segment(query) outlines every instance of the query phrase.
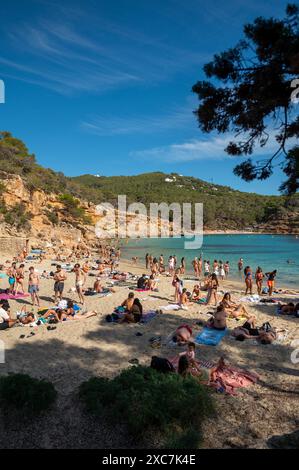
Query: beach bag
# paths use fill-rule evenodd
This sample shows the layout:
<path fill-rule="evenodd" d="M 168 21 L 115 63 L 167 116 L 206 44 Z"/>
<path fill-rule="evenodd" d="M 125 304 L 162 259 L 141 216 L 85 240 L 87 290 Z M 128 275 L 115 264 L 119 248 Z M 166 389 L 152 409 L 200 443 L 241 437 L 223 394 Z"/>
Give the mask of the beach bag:
<path fill-rule="evenodd" d="M 166 373 L 174 372 L 175 371 L 173 366 L 168 359 L 155 356 L 153 356 L 151 362 L 151 368 L 152 368 L 159 372 Z"/>
<path fill-rule="evenodd" d="M 261 330 L 262 330 L 266 332 L 272 331 L 273 330 L 269 322 L 266 322 L 262 324 Z"/>

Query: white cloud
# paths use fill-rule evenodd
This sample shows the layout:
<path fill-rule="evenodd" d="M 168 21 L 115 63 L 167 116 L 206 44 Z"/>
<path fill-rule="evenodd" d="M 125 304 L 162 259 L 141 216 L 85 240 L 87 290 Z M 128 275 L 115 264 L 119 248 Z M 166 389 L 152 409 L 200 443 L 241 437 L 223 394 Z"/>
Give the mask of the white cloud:
<path fill-rule="evenodd" d="M 136 151 L 132 151 L 130 155 L 133 157 L 148 159 L 148 158 L 168 162 L 187 162 L 189 161 L 210 159 L 217 160 L 229 157 L 224 151 L 225 148 L 231 140 L 231 136 L 229 137 L 214 137 L 207 140 L 201 139 L 195 139 L 179 144 L 171 144 L 171 145 Z"/>
<path fill-rule="evenodd" d="M 97 116 L 81 122 L 81 128 L 85 131 L 95 135 L 104 136 L 125 135 L 144 134 L 162 132 L 169 130 L 174 130 L 194 126 L 196 121 L 192 113 L 193 107 L 190 102 L 189 105 L 176 109 L 174 109 L 167 113 L 159 115 L 145 116 L 147 115 L 137 116 Z"/>

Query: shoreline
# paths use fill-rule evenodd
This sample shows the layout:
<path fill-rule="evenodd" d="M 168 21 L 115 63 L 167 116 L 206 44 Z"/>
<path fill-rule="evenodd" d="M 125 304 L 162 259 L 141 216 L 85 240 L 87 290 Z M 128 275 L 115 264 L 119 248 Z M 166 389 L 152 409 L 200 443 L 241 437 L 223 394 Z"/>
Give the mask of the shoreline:
<path fill-rule="evenodd" d="M 145 265 L 140 260 L 136 263 L 133 262 L 132 259 L 126 257 L 122 255 L 120 262 L 120 264 L 124 264 L 128 265 L 132 269 L 137 269 L 140 271 L 140 275 L 146 271 Z M 245 290 L 245 283 L 244 279 L 237 278 L 232 275 L 228 276 L 230 277 L 224 279 L 224 281 L 220 280 L 221 283 L 225 282 L 228 286 L 233 285 L 238 289 Z M 182 278 L 183 282 L 185 276 L 190 277 L 188 278 L 194 277 L 194 283 L 198 282 L 197 281 L 194 275 L 193 271 L 186 268 L 186 271 Z M 280 284 L 279 282 L 279 288 L 282 289 L 293 291 L 297 290 L 299 293 L 299 289 L 296 289 L 290 285 Z M 198 281 L 202 281 L 204 278 L 203 274 Z M 253 281 L 254 285 L 254 291 L 256 287 L 255 281 Z M 275 292 L 273 292 L 273 296 L 275 297 Z M 280 293 L 276 294 L 280 296 Z M 244 277 L 242 273 L 242 278 Z M 264 283 L 264 288 L 266 285 Z M 277 287 L 277 281 L 276 284 Z"/>

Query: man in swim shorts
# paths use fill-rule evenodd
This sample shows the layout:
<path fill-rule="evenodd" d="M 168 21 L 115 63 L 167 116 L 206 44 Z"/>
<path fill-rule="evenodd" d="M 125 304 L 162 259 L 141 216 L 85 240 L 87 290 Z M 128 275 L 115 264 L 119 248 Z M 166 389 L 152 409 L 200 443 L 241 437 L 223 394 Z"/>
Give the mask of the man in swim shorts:
<path fill-rule="evenodd" d="M 56 265 L 56 271 L 54 274 L 54 285 L 55 303 L 56 303 L 59 297 L 59 300 L 62 300 L 62 296 L 64 289 L 64 282 L 67 278 L 66 274 L 62 269 L 60 265 Z"/>

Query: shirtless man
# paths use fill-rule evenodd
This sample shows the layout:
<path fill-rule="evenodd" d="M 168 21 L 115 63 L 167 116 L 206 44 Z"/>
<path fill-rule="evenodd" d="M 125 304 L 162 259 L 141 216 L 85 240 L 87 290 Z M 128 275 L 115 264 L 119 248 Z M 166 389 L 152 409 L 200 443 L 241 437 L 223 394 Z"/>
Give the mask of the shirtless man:
<path fill-rule="evenodd" d="M 54 290 L 55 296 L 54 300 L 56 304 L 59 297 L 59 300 L 62 300 L 62 296 L 64 289 L 64 282 L 67 278 L 66 274 L 62 269 L 60 265 L 56 265 L 56 271 L 54 274 Z"/>
<path fill-rule="evenodd" d="M 182 308 L 186 308 L 191 305 L 191 304 L 187 291 L 186 287 L 185 289 L 184 287 L 180 296 L 179 304 Z"/>
<path fill-rule="evenodd" d="M 75 287 L 79 297 L 79 302 L 83 303 L 82 304 L 83 306 L 84 302 L 83 287 L 84 287 L 86 280 L 86 274 L 84 270 L 79 266 L 81 265 L 77 263 L 74 267 L 75 279 Z"/>
<path fill-rule="evenodd" d="M 39 282 L 40 282 L 38 273 L 36 273 L 34 267 L 30 267 L 29 270 L 28 289 L 29 294 L 31 294 L 32 304 L 34 306 L 36 301 L 37 306 L 40 307 L 40 302 L 38 294 L 39 290 Z"/>
<path fill-rule="evenodd" d="M 225 330 L 227 326 L 226 321 L 228 315 L 224 308 L 220 305 L 221 306 L 218 306 L 216 311 L 213 317 L 210 318 L 208 322 L 208 326 L 210 326 L 214 329 L 219 330 Z"/>

